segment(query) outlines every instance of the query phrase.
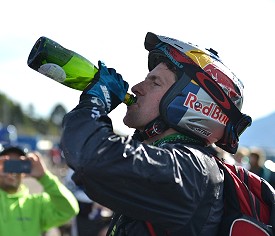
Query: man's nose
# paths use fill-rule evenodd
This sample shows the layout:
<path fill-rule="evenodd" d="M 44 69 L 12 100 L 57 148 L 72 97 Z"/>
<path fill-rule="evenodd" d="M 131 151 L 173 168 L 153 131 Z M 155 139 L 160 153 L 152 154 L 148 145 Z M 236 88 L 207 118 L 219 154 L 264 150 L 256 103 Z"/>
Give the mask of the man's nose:
<path fill-rule="evenodd" d="M 142 94 L 143 94 L 144 81 L 141 82 L 133 86 L 131 90 L 134 94 L 139 94 L 137 93 Z"/>

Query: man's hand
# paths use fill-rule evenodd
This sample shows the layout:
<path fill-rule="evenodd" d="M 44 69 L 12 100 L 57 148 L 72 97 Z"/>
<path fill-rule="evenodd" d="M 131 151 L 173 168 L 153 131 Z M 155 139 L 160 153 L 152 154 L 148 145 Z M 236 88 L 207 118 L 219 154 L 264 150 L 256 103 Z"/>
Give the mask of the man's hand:
<path fill-rule="evenodd" d="M 107 68 L 103 62 L 98 61 L 99 70 L 92 81 L 85 89 L 82 94 L 80 98 L 80 102 L 87 98 L 87 94 L 89 94 L 99 98 L 104 103 L 106 112 L 109 113 L 121 103 L 122 103 L 128 90 L 129 86 L 127 82 L 123 80 L 122 76 L 116 72 L 116 70 L 112 68 Z"/>
<path fill-rule="evenodd" d="M 9 159 L 8 158 L 7 156 L 1 156 L 0 159 L 0 179 L 1 177 L 1 176 L 5 175 L 4 170 L 4 161 Z"/>
<path fill-rule="evenodd" d="M 32 165 L 32 169 L 30 174 L 27 175 L 33 177 L 37 179 L 41 178 L 45 174 L 46 170 L 47 169 L 45 164 L 42 159 L 41 155 L 39 153 L 35 152 L 36 153 L 28 153 L 26 159 L 32 160 L 31 161 Z"/>

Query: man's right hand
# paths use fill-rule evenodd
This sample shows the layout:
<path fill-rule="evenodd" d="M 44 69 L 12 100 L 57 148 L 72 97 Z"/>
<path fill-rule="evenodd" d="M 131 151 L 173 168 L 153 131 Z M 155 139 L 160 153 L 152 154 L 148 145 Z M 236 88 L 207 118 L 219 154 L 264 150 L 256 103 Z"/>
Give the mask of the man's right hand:
<path fill-rule="evenodd" d="M 123 80 L 122 76 L 118 73 L 117 73 L 115 69 L 111 68 L 107 68 L 103 62 L 98 61 L 99 70 L 92 81 L 85 89 L 82 94 L 80 98 L 80 102 L 88 97 L 86 95 L 91 95 L 100 99 L 105 105 L 105 110 L 108 114 L 121 103 L 123 102 L 126 94 L 128 90 L 129 86 L 127 82 Z"/>

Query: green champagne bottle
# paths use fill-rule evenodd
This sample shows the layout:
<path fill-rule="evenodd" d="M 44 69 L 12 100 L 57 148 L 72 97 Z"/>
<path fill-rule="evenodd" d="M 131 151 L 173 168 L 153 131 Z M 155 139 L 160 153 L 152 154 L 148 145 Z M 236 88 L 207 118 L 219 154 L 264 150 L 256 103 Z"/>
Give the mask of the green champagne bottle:
<path fill-rule="evenodd" d="M 83 91 L 87 85 L 91 82 L 98 70 L 91 62 L 82 56 L 75 52 L 65 48 L 56 42 L 46 37 L 42 36 L 37 40 L 32 49 L 30 53 L 28 58 L 27 63 L 29 67 L 50 78 L 64 85 L 77 90 Z M 128 106 L 132 105 L 136 100 L 135 96 L 127 93 L 123 102 Z"/>

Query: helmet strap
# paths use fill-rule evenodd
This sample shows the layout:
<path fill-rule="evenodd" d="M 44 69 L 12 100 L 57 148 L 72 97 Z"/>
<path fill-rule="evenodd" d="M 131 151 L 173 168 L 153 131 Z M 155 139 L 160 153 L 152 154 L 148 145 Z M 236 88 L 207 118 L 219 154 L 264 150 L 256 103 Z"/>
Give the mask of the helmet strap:
<path fill-rule="evenodd" d="M 156 136 L 162 133 L 170 127 L 162 120 L 160 116 L 148 123 L 143 131 L 136 130 L 133 136 L 133 139 L 141 141 L 141 142 L 148 139 Z"/>

